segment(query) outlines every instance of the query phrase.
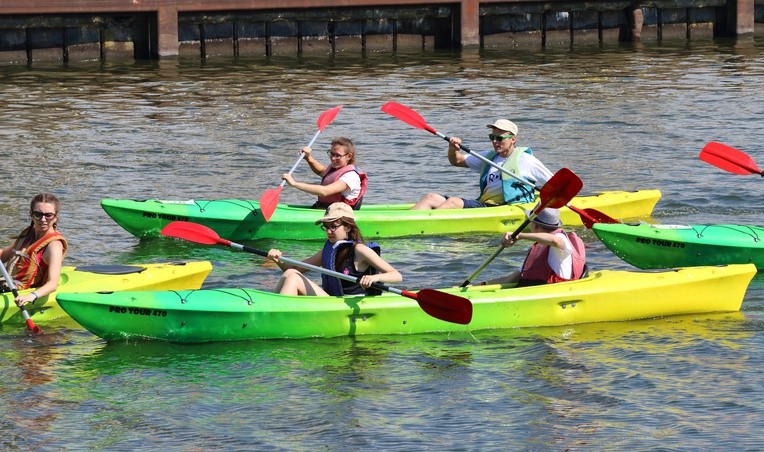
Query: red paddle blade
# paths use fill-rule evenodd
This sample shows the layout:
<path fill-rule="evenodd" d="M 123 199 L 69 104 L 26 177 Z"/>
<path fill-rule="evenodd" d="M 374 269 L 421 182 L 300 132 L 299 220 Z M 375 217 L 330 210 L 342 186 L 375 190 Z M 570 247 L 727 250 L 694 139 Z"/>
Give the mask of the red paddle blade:
<path fill-rule="evenodd" d="M 259 203 L 261 212 L 267 223 L 270 219 L 274 213 L 277 207 L 281 191 L 283 187 L 281 185 L 276 188 L 266 190 L 261 197 Z"/>
<path fill-rule="evenodd" d="M 567 205 L 567 207 L 579 215 L 585 227 L 589 229 L 596 223 L 602 223 L 613 224 L 622 223 L 621 221 L 613 218 L 595 209 L 589 208 L 581 209 L 571 205 Z"/>
<path fill-rule="evenodd" d="M 225 245 L 231 245 L 230 241 L 220 238 L 218 234 L 213 230 L 203 225 L 195 223 L 178 221 L 173 221 L 165 226 L 160 232 L 163 235 L 171 237 L 179 238 L 196 243 L 208 245 L 220 244 Z"/>
<path fill-rule="evenodd" d="M 536 214 L 540 213 L 544 208 L 560 208 L 566 205 L 581 190 L 583 183 L 577 175 L 567 168 L 560 168 L 544 185 L 540 191 L 540 203 L 536 210 Z"/>
<path fill-rule="evenodd" d="M 585 208 L 584 212 L 597 223 L 617 224 L 622 222 L 621 220 L 615 219 L 598 210 L 590 208 Z"/>
<path fill-rule="evenodd" d="M 431 316 L 448 322 L 465 325 L 470 323 L 473 309 L 471 301 L 463 297 L 431 289 L 421 289 L 416 293 L 405 291 L 401 291 L 402 295 L 416 300 L 422 309 L 424 311 Z"/>
<path fill-rule="evenodd" d="M 339 113 L 343 106 L 340 105 L 327 110 L 322 113 L 317 120 L 317 125 L 319 130 L 323 131 L 327 125 L 329 125 L 336 117 Z"/>
<path fill-rule="evenodd" d="M 42 333 L 42 330 L 35 324 L 34 323 L 31 318 L 27 318 L 26 320 L 26 324 L 28 328 L 32 333 L 37 334 Z"/>
<path fill-rule="evenodd" d="M 381 110 L 386 113 L 397 118 L 406 123 L 417 128 L 422 129 L 434 134 L 436 133 L 434 129 L 428 125 L 422 116 L 412 109 L 396 102 L 391 101 L 384 104 L 381 108 Z"/>
<path fill-rule="evenodd" d="M 764 172 L 759 168 L 750 156 L 743 152 L 734 148 L 718 142 L 708 142 L 701 151 L 699 157 L 702 160 L 717 167 L 732 173 L 741 175 L 758 174 L 764 176 Z"/>

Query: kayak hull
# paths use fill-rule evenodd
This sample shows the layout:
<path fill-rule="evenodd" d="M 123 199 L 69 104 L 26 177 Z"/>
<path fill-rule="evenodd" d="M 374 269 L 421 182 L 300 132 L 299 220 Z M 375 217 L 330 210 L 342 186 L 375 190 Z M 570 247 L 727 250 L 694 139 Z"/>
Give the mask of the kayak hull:
<path fill-rule="evenodd" d="M 212 269 L 211 263 L 207 261 L 187 262 L 132 265 L 101 265 L 74 267 L 63 267 L 57 291 L 38 299 L 33 303 L 25 305 L 35 324 L 42 324 L 67 316 L 57 303 L 57 297 L 64 292 L 92 292 L 99 291 L 174 290 L 199 289 Z M 0 323 L 23 325 L 25 321 L 15 302 L 12 292 L 1 293 Z M 18 292 L 22 294 L 31 292 L 33 288 Z"/>
<path fill-rule="evenodd" d="M 214 230 L 222 237 L 229 240 L 281 239 L 320 240 L 325 238 L 324 233 L 313 223 L 323 216 L 323 210 L 280 203 L 268 223 L 263 219 L 258 201 L 232 199 L 214 200 L 192 200 L 186 201 L 103 199 L 100 204 L 107 214 L 125 230 L 138 237 L 157 237 L 164 226 L 173 221 L 187 221 L 202 224 Z M 533 207 L 534 203 L 475 209 L 459 209 L 412 211 L 412 204 L 389 204 L 365 206 L 355 212 L 356 222 L 367 238 L 476 233 L 500 233 L 516 229 L 525 219 L 524 211 Z M 650 215 L 661 194 L 659 190 L 642 190 L 633 192 L 613 191 L 593 196 L 575 197 L 570 204 L 581 209 L 593 208 L 615 218 L 642 218 Z M 582 226 L 580 215 L 567 208 L 561 210 L 562 221 L 568 226 Z"/>
<path fill-rule="evenodd" d="M 508 288 L 499 285 L 441 289 L 471 299 L 473 315 L 470 325 L 454 324 L 431 317 L 422 310 L 415 300 L 390 293 L 378 296 L 330 297 L 287 296 L 250 289 L 234 289 L 98 293 L 70 293 L 59 295 L 61 306 L 74 320 L 96 335 L 108 341 L 140 339 L 190 343 L 264 339 L 353 336 L 361 335 L 448 332 L 464 332 L 487 329 L 554 326 L 595 322 L 625 321 L 683 314 L 739 311 L 747 286 L 756 272 L 753 264 L 729 266 L 688 268 L 655 272 L 595 271 L 583 280 L 534 287 Z"/>
<path fill-rule="evenodd" d="M 640 224 L 595 224 L 592 229 L 605 246 L 620 258 L 630 264 L 642 269 L 653 269 L 692 266 L 752 263 L 760 270 L 764 270 L 764 228 L 753 226 L 725 224 L 699 225 L 654 225 L 642 223 Z"/>

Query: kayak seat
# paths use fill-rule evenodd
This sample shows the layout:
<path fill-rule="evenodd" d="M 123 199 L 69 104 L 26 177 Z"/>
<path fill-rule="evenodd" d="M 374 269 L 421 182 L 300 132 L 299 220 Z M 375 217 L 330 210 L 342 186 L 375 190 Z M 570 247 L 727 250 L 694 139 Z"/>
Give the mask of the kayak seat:
<path fill-rule="evenodd" d="M 587 263 L 585 263 L 583 269 L 581 276 L 579 279 L 583 279 L 589 276 L 589 268 Z"/>
<path fill-rule="evenodd" d="M 79 266 L 75 268 L 76 271 L 80 271 L 108 275 L 122 275 L 126 274 L 139 273 L 145 270 L 145 267 L 126 265 L 89 265 L 85 266 Z"/>

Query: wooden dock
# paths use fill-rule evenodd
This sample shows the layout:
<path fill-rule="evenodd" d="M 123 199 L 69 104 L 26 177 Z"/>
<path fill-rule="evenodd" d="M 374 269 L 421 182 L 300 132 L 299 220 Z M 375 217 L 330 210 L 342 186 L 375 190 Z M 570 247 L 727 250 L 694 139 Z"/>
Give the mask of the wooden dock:
<path fill-rule="evenodd" d="M 471 47 L 502 48 L 597 45 L 630 41 L 692 40 L 719 37 L 744 37 L 764 33 L 764 24 L 755 21 L 764 16 L 764 5 L 751 0 L 570 0 L 501 1 L 497 0 L 458 0 L 454 2 L 425 4 L 415 0 L 290 0 L 275 2 L 256 0 L 34 0 L 0 0 L 0 63 L 29 63 L 46 60 L 76 61 L 97 59 L 103 61 L 124 58 L 147 59 L 180 57 L 305 55 L 350 52 L 414 52 Z"/>

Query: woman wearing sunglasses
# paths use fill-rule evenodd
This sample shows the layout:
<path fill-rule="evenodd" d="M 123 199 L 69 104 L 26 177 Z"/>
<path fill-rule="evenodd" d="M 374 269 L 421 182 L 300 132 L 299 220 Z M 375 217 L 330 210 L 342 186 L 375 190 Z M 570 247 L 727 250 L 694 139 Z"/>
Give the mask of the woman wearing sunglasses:
<path fill-rule="evenodd" d="M 367 175 L 356 166 L 356 151 L 351 139 L 341 137 L 333 140 L 327 153 L 330 159 L 330 164 L 326 166 L 320 163 L 313 155 L 311 147 L 305 147 L 300 150 L 305 155 L 305 159 L 313 172 L 322 177 L 321 184 L 312 184 L 296 181 L 291 174 L 286 173 L 281 176 L 289 185 L 302 191 L 318 196 L 318 201 L 311 207 L 324 209 L 334 202 L 344 202 L 356 210 L 360 208 L 363 196 L 366 192 L 368 180 Z"/>
<path fill-rule="evenodd" d="M 480 175 L 479 183 L 480 193 L 478 199 L 468 199 L 429 192 L 413 206 L 413 210 L 473 208 L 528 202 L 532 202 L 535 197 L 534 188 L 539 189 L 554 175 L 532 153 L 532 149 L 525 147 L 516 147 L 518 128 L 512 121 L 501 119 L 487 125 L 492 131 L 488 135 L 494 150 L 479 152 L 481 156 L 489 160 L 525 181 L 524 183 L 471 154 L 464 154 L 459 152 L 462 141 L 457 137 L 449 138 L 448 159 L 452 166 L 469 168 Z"/>
<path fill-rule="evenodd" d="M 369 288 L 374 282 L 393 283 L 402 281 L 402 275 L 379 255 L 379 247 L 372 243 L 368 245 L 364 244 L 362 235 L 354 220 L 353 210 L 346 203 L 338 202 L 330 205 L 326 210 L 324 217 L 316 221 L 326 233 L 327 239 L 322 249 L 302 262 L 347 274 L 355 278 L 360 278 L 359 282 L 345 281 L 323 273 L 321 285 L 316 284 L 299 271 L 297 267 L 279 262 L 282 252 L 277 249 L 271 249 L 267 257 L 276 262 L 284 272 L 277 285 L 275 291 L 281 294 L 294 295 L 330 295 L 334 296 L 379 293 Z"/>
<path fill-rule="evenodd" d="M 16 297 L 16 302 L 19 306 L 33 302 L 38 298 L 49 294 L 57 289 L 64 257 L 68 247 L 66 240 L 57 230 L 60 203 L 55 195 L 48 193 L 42 193 L 35 196 L 30 203 L 30 225 L 20 233 L 12 244 L 2 249 L 0 253 L 0 259 L 7 269 L 14 280 L 18 290 L 36 287 L 35 291 Z"/>

